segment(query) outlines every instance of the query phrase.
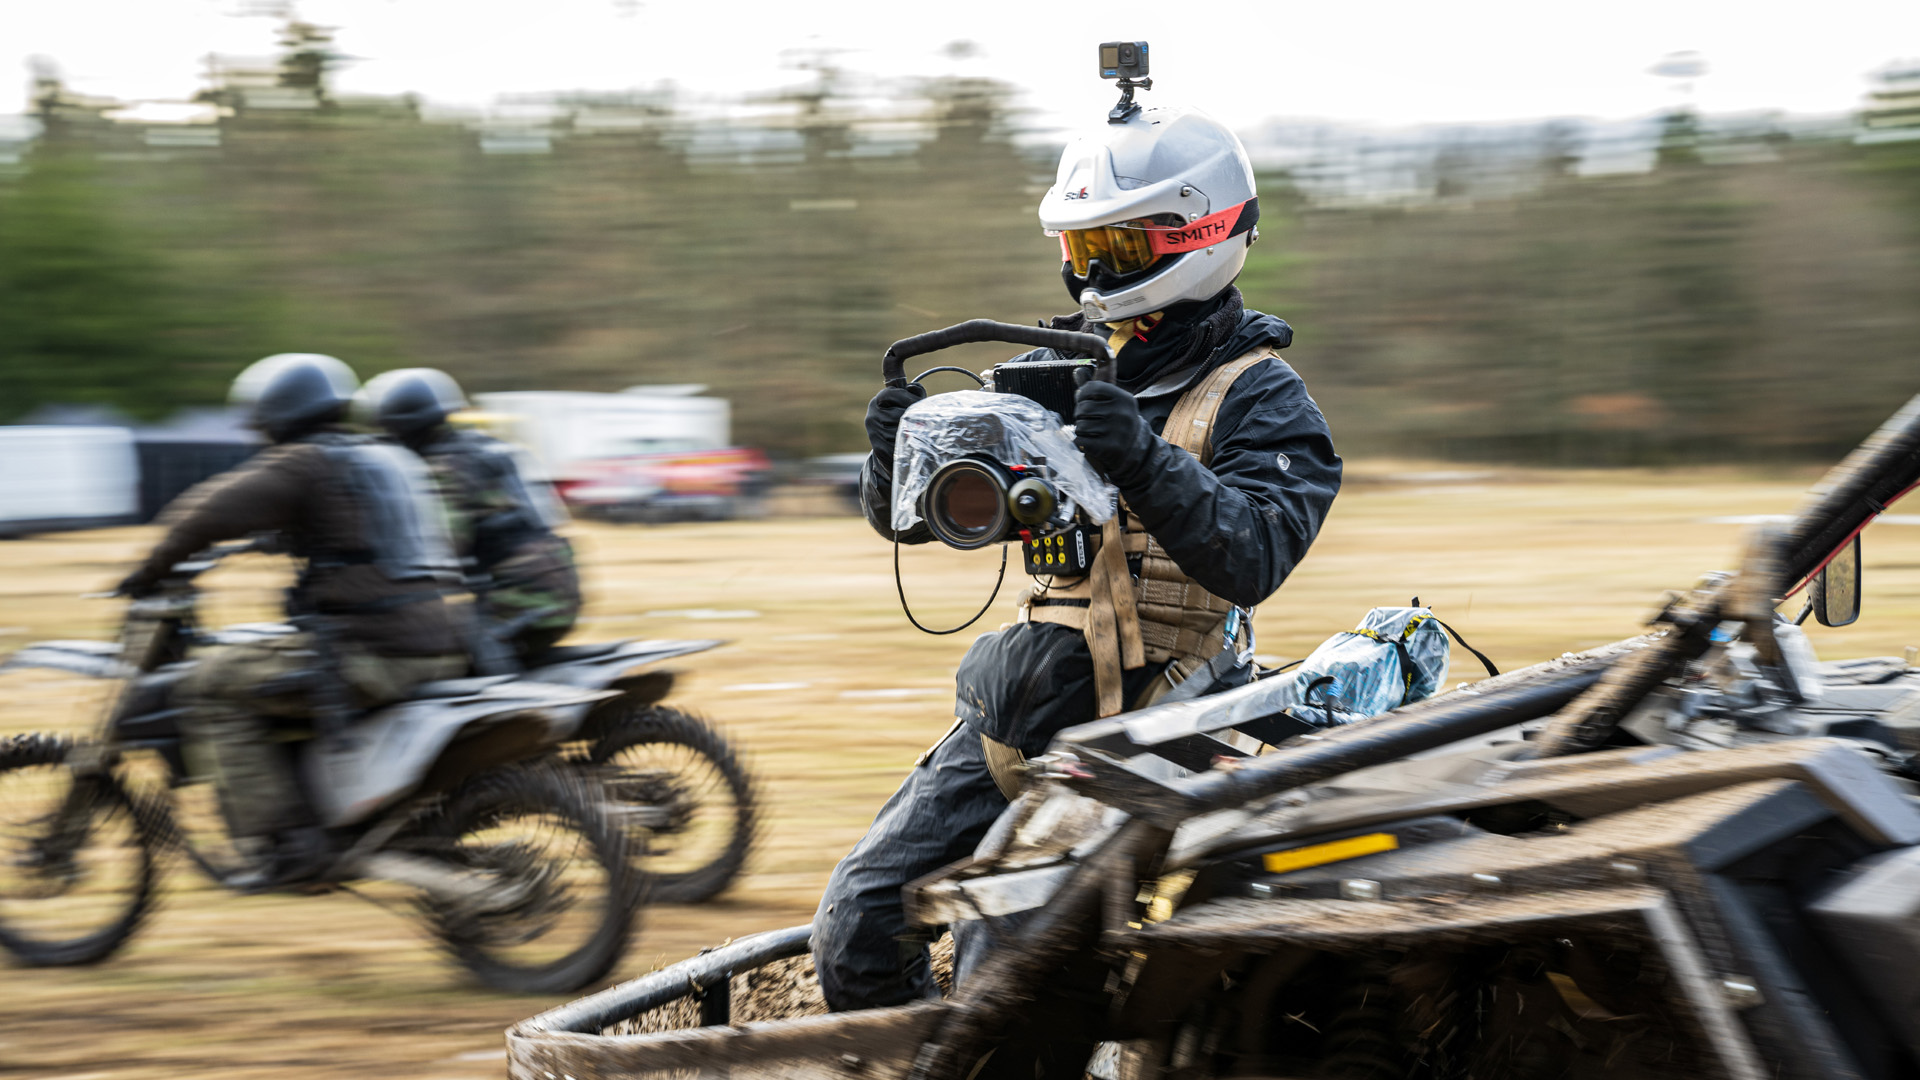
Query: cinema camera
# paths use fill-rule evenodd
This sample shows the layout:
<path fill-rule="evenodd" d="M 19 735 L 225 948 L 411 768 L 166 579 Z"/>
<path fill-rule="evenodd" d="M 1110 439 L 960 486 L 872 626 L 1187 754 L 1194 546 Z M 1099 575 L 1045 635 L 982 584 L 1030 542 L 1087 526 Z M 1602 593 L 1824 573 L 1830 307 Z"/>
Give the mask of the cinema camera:
<path fill-rule="evenodd" d="M 964 343 L 991 341 L 1038 346 L 1097 358 L 1000 363 L 985 378 L 961 368 L 934 368 L 911 380 L 916 383 L 937 371 L 958 371 L 975 379 L 982 389 L 936 395 L 915 403 L 903 415 L 896 441 L 892 528 L 901 533 L 924 521 L 934 538 L 955 549 L 968 550 L 1019 540 L 1029 574 L 1076 576 L 1088 572 L 1093 551 L 1090 536 L 1115 513 L 1117 492 L 1073 445 L 1070 427 L 1076 388 L 1091 379 L 1111 377 L 1107 341 L 1099 335 L 978 320 L 896 342 L 883 359 L 887 386 L 906 387 L 905 359 Z"/>

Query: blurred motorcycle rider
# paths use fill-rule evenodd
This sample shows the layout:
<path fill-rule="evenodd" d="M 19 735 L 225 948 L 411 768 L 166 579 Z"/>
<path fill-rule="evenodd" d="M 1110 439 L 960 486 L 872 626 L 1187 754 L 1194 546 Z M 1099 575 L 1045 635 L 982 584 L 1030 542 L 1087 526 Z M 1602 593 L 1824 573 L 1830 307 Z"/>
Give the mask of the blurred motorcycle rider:
<path fill-rule="evenodd" d="M 277 354 L 253 363 L 234 381 L 231 399 L 272 444 L 240 466 L 182 493 L 161 515 L 168 532 L 119 588 L 130 596 L 146 595 L 179 562 L 218 541 L 275 532 L 278 546 L 303 564 L 285 603 L 289 616 L 325 616 L 330 630 L 323 641 L 310 631 L 250 644 L 228 644 L 204 650 L 179 691 L 188 710 L 182 721 L 190 750 L 210 764 L 230 828 L 244 848 L 272 845 L 259 884 L 285 884 L 320 872 L 331 853 L 275 738 L 271 719 L 316 717 L 322 678 L 338 678 L 352 707 L 369 708 L 406 698 L 422 682 L 461 676 L 468 666 L 458 614 L 443 601 L 443 591 L 459 584 L 458 568 L 431 480 L 418 458 L 387 441 L 349 432 L 341 426 L 358 381 L 344 362 L 321 354 Z"/>
<path fill-rule="evenodd" d="M 826 1000 L 835 1010 L 891 1005 L 935 994 L 924 939 L 912 937 L 903 917 L 901 886 L 971 853 L 1019 787 L 1017 768 L 1065 727 L 1141 706 L 1167 692 L 1190 695 L 1242 684 L 1250 673 L 1250 609 L 1273 594 L 1308 551 L 1339 488 L 1342 468 L 1325 421 L 1299 376 L 1276 355 L 1293 337 L 1285 321 L 1245 308 L 1235 282 L 1259 219 L 1253 172 L 1240 142 L 1225 126 L 1192 109 L 1148 108 L 1069 144 L 1039 210 L 1042 226 L 1062 241 L 1062 277 L 1081 311 L 1051 320 L 1053 327 L 1106 334 L 1116 355 L 1116 382 L 1082 385 L 1074 406 L 1075 443 L 1120 491 L 1126 515 L 1118 531 L 1126 560 L 1107 572 L 1131 588 L 1131 609 L 1089 579 L 1057 579 L 1022 602 L 1017 623 L 977 638 L 957 670 L 957 724 L 920 762 L 831 877 L 814 922 L 813 952 Z M 899 418 L 925 391 L 914 385 L 876 394 L 865 418 L 872 449 L 861 475 L 864 509 L 870 525 L 890 539 L 892 482 Z M 931 537 L 923 522 L 897 536 L 902 543 L 923 543 Z M 1035 350 L 1014 362 L 1061 359 L 1051 350 Z M 1105 597 L 1105 623 L 1088 630 Z"/>
<path fill-rule="evenodd" d="M 510 444 L 477 431 L 453 428 L 447 418 L 469 406 L 459 386 L 449 375 L 436 369 L 414 368 L 386 372 L 369 381 L 357 397 L 356 416 L 362 423 L 375 424 L 423 457 L 431 466 L 452 519 L 456 550 L 466 562 L 487 625 L 511 630 L 510 644 L 523 665 L 564 638 L 578 617 L 582 599 L 572 547 L 552 530 L 567 518 L 549 483 L 529 477 L 527 456 Z"/>

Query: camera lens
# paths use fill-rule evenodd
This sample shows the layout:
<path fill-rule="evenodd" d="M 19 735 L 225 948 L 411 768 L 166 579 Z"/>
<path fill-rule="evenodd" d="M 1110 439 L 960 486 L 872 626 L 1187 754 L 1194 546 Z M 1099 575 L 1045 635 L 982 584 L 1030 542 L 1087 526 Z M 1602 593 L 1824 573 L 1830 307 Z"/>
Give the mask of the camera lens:
<path fill-rule="evenodd" d="M 1121 65 L 1133 65 L 1136 61 L 1136 53 L 1134 47 L 1130 46 L 1121 46 L 1119 50 Z"/>
<path fill-rule="evenodd" d="M 968 472 L 955 477 L 941 492 L 940 507 L 944 519 L 951 524 L 956 532 L 971 537 L 983 534 L 998 520 L 999 494 L 996 488 L 978 473 Z"/>
<path fill-rule="evenodd" d="M 967 550 L 986 546 L 1007 538 L 1011 522 L 1007 497 L 1008 481 L 991 464 L 963 458 L 943 466 L 931 480 L 926 491 L 923 517 L 936 538 L 951 547 Z"/>

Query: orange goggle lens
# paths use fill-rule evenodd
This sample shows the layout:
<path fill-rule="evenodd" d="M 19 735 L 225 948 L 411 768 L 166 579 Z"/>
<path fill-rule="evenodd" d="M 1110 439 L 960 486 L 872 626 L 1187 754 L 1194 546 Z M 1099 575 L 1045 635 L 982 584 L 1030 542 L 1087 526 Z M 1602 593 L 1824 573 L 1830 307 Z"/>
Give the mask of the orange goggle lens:
<path fill-rule="evenodd" d="M 1064 230 L 1060 232 L 1064 258 L 1071 263 L 1077 276 L 1084 277 L 1089 273 L 1091 261 L 1097 258 L 1108 271 L 1118 274 L 1132 273 L 1150 267 L 1160 256 L 1153 251 L 1148 230 L 1157 227 L 1145 219 L 1086 229 Z"/>

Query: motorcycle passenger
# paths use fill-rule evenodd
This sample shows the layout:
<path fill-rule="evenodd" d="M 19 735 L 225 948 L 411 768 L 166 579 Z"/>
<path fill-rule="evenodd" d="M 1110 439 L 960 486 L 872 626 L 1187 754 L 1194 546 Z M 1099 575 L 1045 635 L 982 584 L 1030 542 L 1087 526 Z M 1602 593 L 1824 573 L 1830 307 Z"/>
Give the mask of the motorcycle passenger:
<path fill-rule="evenodd" d="M 161 515 L 167 534 L 119 588 L 130 596 L 146 595 L 178 563 L 213 543 L 263 533 L 277 534 L 277 545 L 303 564 L 285 603 L 288 615 L 324 617 L 324 638 L 309 630 L 253 644 L 226 644 L 203 650 L 180 688 L 189 753 L 211 768 L 230 829 L 243 848 L 268 849 L 260 884 L 284 884 L 317 874 L 329 856 L 324 837 L 274 736 L 274 718 L 312 719 L 318 715 L 330 678 L 345 691 L 343 703 L 362 710 L 404 699 L 421 683 L 465 674 L 464 617 L 442 599 L 446 589 L 459 587 L 458 569 L 437 496 L 422 463 L 400 446 L 341 427 L 358 381 L 344 362 L 321 354 L 277 354 L 252 364 L 234 382 L 231 398 L 272 444 L 240 466 L 183 492 Z"/>
<path fill-rule="evenodd" d="M 976 639 L 957 670 L 956 726 L 919 762 L 830 880 L 814 920 L 813 952 L 825 997 L 835 1010 L 887 1006 L 935 995 L 924 937 L 912 937 L 903 917 L 901 886 L 971 853 L 1019 788 L 1018 767 L 1064 728 L 1145 704 L 1194 678 L 1180 693 L 1208 692 L 1244 683 L 1250 674 L 1252 608 L 1272 595 L 1307 553 L 1340 487 L 1341 467 L 1326 421 L 1298 375 L 1276 355 L 1293 337 L 1284 320 L 1246 308 L 1235 286 L 1259 215 L 1253 173 L 1241 143 L 1225 126 L 1190 108 L 1148 108 L 1068 145 L 1038 212 L 1044 229 L 1061 239 L 1063 279 L 1080 312 L 1052 319 L 1053 327 L 1106 334 L 1116 354 L 1116 382 L 1089 382 L 1076 392 L 1075 445 L 1118 487 L 1126 514 L 1104 540 L 1124 544 L 1125 564 L 1107 572 L 1131 587 L 1132 609 L 1089 579 L 1054 579 L 1021 602 L 1016 622 Z M 881 390 L 865 417 L 872 450 L 862 472 L 862 508 L 875 531 L 890 539 L 892 481 L 899 419 L 926 391 L 913 386 Z M 896 536 L 904 544 L 929 540 L 924 521 Z M 1035 350 L 1015 362 L 1062 359 L 1051 350 Z"/>
<path fill-rule="evenodd" d="M 436 369 L 420 368 L 389 371 L 369 381 L 359 395 L 360 420 L 377 425 L 429 462 L 451 516 L 456 549 L 468 567 L 483 617 L 489 625 L 511 629 L 511 647 L 523 665 L 564 638 L 578 617 L 582 601 L 578 575 L 570 543 L 552 531 L 567 516 L 548 482 L 530 477 L 528 457 L 508 443 L 477 431 L 453 428 L 447 418 L 469 406 L 459 386 L 449 375 Z"/>

